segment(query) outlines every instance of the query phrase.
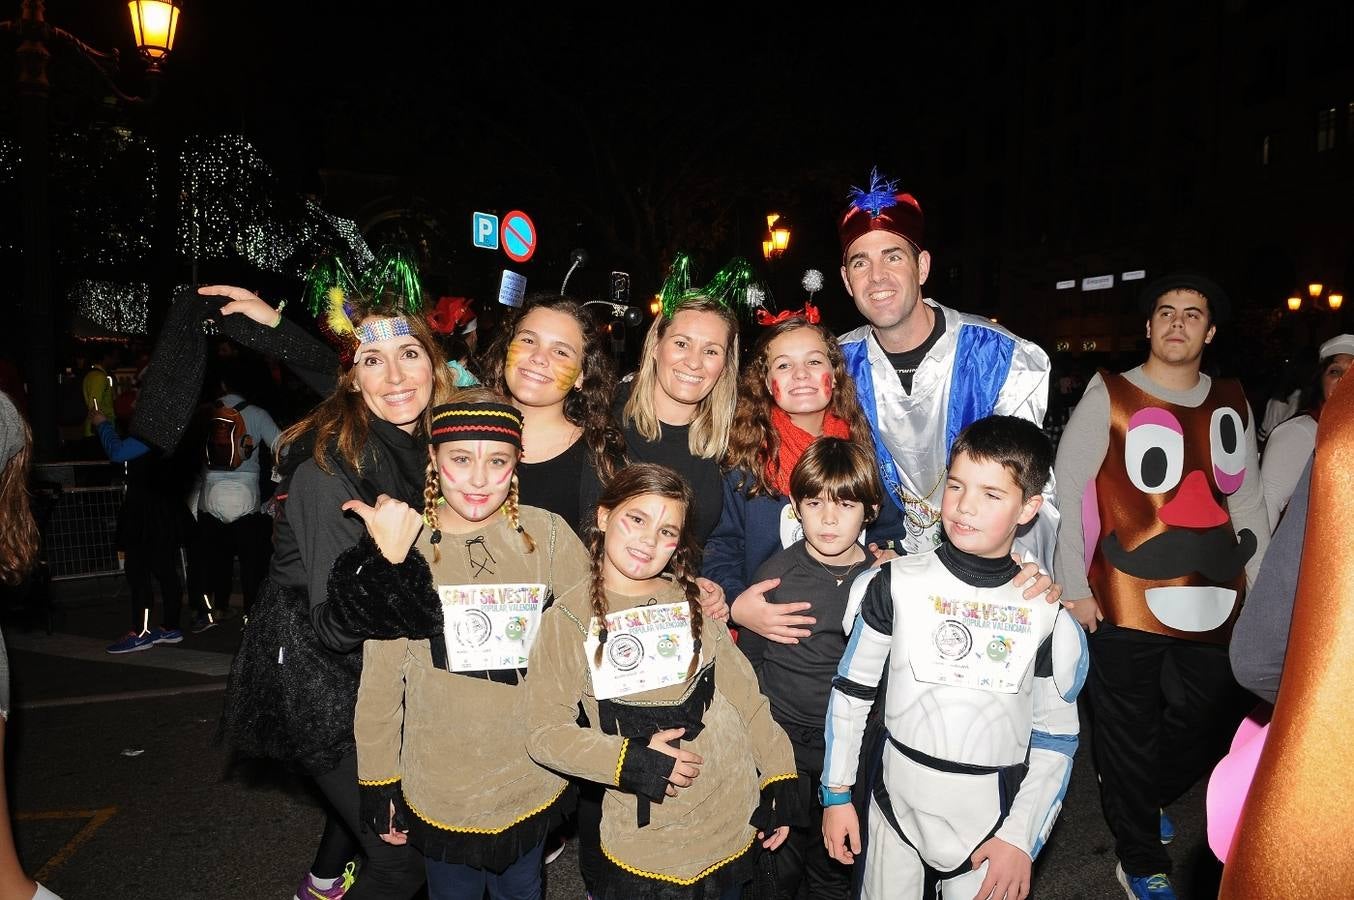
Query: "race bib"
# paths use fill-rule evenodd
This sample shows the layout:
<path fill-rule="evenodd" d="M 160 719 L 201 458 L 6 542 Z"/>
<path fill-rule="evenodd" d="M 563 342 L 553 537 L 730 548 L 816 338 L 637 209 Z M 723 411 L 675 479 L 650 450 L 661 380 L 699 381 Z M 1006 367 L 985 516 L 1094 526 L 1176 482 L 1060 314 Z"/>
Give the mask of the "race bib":
<path fill-rule="evenodd" d="M 1038 646 L 1032 606 L 952 600 L 932 594 L 919 609 L 908 609 L 907 632 L 909 663 L 918 681 L 1002 693 L 1016 693 L 1036 655 Z"/>
<path fill-rule="evenodd" d="M 685 602 L 637 607 L 606 615 L 608 638 L 602 650 L 600 666 L 595 664 L 599 627 L 595 617 L 591 620 L 584 647 L 596 699 L 603 700 L 640 693 L 685 681 L 694 650 L 689 607 Z"/>
<path fill-rule="evenodd" d="M 449 670 L 455 672 L 512 669 L 526 667 L 530 649 L 537 633 L 541 610 L 548 594 L 547 585 L 535 583 L 486 585 L 438 585 L 444 616 L 444 631 Z"/>

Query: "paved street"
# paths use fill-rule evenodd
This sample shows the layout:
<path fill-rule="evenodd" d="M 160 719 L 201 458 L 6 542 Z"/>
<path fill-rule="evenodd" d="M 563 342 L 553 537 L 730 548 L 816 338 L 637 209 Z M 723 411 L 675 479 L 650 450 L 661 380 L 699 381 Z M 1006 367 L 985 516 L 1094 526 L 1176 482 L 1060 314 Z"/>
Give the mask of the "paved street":
<path fill-rule="evenodd" d="M 10 720 L 8 758 L 17 838 L 26 867 L 66 899 L 176 900 L 234 898 L 285 900 L 309 864 L 323 819 L 318 803 L 303 784 L 282 773 L 258 768 L 227 770 L 225 753 L 214 741 L 224 678 L 241 626 L 239 617 L 201 635 L 188 635 L 182 644 L 112 658 L 101 648 L 126 628 L 126 590 L 119 578 L 68 584 L 59 588 L 52 636 L 11 616 L 3 624 L 13 667 L 15 711 Z M 1111 842 L 1103 821 L 1084 743 L 1062 816 L 1035 874 L 1035 896 L 1044 900 L 1107 900 L 1124 896 L 1114 880 Z M 1172 810 L 1181 833 L 1172 849 L 1178 867 L 1176 883 L 1181 898 L 1214 898 L 1219 870 L 1203 843 L 1202 786 L 1198 786 Z M 547 869 L 549 900 L 583 897 L 571 850 Z"/>

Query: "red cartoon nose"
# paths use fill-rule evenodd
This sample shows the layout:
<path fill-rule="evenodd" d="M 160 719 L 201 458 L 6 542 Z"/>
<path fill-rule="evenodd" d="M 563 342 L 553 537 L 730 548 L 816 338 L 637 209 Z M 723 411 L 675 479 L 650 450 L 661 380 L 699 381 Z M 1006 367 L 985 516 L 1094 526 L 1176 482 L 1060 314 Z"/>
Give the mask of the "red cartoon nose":
<path fill-rule="evenodd" d="M 1215 501 L 1204 474 L 1201 470 L 1193 470 L 1185 478 L 1175 496 L 1158 511 L 1159 519 L 1170 526 L 1194 528 L 1207 528 L 1219 526 L 1228 521 L 1227 514 Z"/>

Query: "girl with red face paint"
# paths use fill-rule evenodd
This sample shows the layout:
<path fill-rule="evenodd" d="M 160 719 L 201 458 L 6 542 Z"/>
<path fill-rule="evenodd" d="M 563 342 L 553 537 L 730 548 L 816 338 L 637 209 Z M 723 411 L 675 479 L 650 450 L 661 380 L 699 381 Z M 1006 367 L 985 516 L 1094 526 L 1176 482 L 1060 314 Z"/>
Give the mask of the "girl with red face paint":
<path fill-rule="evenodd" d="M 775 579 L 756 583 L 755 573 L 768 558 L 803 537 L 789 499 L 789 476 L 811 442 L 822 436 L 869 442 L 870 432 L 836 340 L 828 329 L 795 315 L 766 329 L 740 377 L 738 404 L 725 462 L 723 514 L 706 546 L 703 574 L 718 583 L 730 600 L 731 624 L 740 626 L 739 645 L 757 666 L 765 640 L 792 644 L 809 635 L 814 622 L 808 601 L 768 604 L 764 593 L 777 585 Z M 903 527 L 892 505 L 887 503 L 869 533 L 871 542 L 902 538 Z"/>
<path fill-rule="evenodd" d="M 599 847 L 588 885 L 592 900 L 739 897 L 754 874 L 758 847 L 773 850 L 784 841 L 792 816 L 795 770 L 790 740 L 772 718 L 748 661 L 734 648 L 725 624 L 702 615 L 694 566 L 699 553 L 690 530 L 691 489 L 674 470 L 651 464 L 635 464 L 618 471 L 603 493 L 586 541 L 592 558 L 589 590 L 560 598 L 542 618 L 541 636 L 533 646 L 527 691 L 528 751 L 542 766 L 605 785 Z M 581 702 L 589 726 L 579 726 L 577 710 Z"/>
<path fill-rule="evenodd" d="M 367 640 L 354 718 L 362 821 L 388 844 L 413 844 L 425 858 L 430 900 L 489 895 L 492 899 L 540 896 L 543 843 L 548 830 L 560 821 L 571 797 L 564 778 L 535 764 L 525 752 L 526 722 L 520 714 L 529 653 L 547 603 L 586 597 L 591 565 L 581 542 L 557 515 L 518 503 L 517 467 L 522 445 L 523 415 L 505 398 L 485 388 L 470 388 L 433 410 L 424 509 L 420 512 L 389 498 L 373 507 L 356 500 L 346 505 L 365 521 L 370 537 L 339 561 L 348 578 L 338 589 L 371 606 L 441 606 L 444 628 L 430 639 Z"/>

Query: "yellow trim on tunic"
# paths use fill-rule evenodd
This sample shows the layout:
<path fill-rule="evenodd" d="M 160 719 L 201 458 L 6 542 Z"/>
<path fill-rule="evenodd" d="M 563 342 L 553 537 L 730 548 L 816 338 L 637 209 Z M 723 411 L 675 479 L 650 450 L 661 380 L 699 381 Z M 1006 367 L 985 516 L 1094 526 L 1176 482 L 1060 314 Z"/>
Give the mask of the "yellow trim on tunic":
<path fill-rule="evenodd" d="M 764 780 L 760 785 L 760 790 L 764 790 L 771 784 L 781 781 L 796 779 L 798 776 L 797 772 L 790 773 L 772 776 Z"/>
<path fill-rule="evenodd" d="M 684 879 L 673 876 L 645 871 L 629 865 L 616 858 L 605 846 L 600 847 L 604 856 L 616 866 L 631 874 L 655 880 L 672 883 L 683 886 L 689 886 L 701 880 L 742 856 L 751 848 L 755 838 L 750 838 L 743 848 L 736 853 L 708 867 L 689 879 Z"/>
<path fill-rule="evenodd" d="M 509 823 L 497 829 L 457 826 L 446 824 L 433 819 L 423 813 L 409 801 L 408 797 L 404 794 L 404 801 L 411 811 L 423 821 L 440 829 L 453 832 L 492 835 L 501 833 L 546 810 L 557 801 L 568 787 L 567 783 L 562 785 L 553 797 L 544 804 L 520 816 Z"/>
<path fill-rule="evenodd" d="M 623 741 L 620 753 L 615 770 L 615 786 L 619 787 L 623 763 L 629 747 L 630 739 L 626 737 Z"/>
<path fill-rule="evenodd" d="M 380 780 L 365 780 L 359 779 L 357 783 L 361 786 L 370 787 L 384 786 L 396 783 L 401 781 L 401 777 L 397 776 L 391 778 Z"/>

